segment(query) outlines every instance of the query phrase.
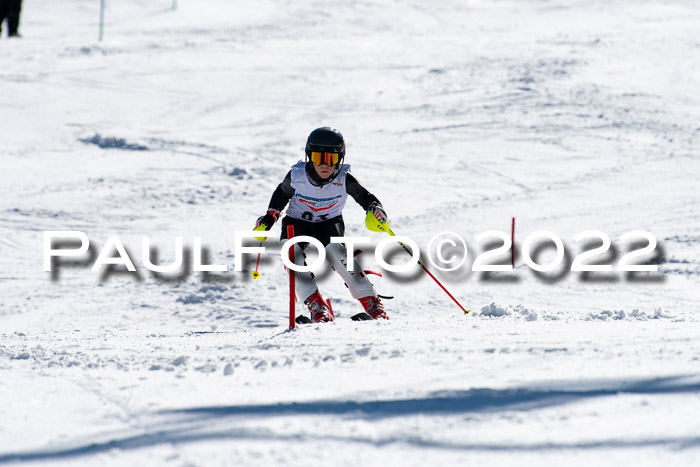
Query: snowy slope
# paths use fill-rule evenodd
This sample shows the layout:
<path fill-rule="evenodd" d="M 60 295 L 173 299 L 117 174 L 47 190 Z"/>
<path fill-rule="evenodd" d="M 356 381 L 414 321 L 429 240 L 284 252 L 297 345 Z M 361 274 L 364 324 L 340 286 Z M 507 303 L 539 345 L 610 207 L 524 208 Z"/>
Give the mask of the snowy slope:
<path fill-rule="evenodd" d="M 434 5 L 393 0 L 367 2 L 181 1 L 174 12 L 169 1 L 108 1 L 105 41 L 97 42 L 98 0 L 24 0 L 20 40 L 0 39 L 0 402 L 0 464 L 115 465 L 693 465 L 700 453 L 700 215 L 700 156 L 697 149 L 700 115 L 700 7 L 693 1 L 447 1 Z M 425 274 L 418 272 L 373 280 L 379 291 L 397 297 L 386 302 L 390 322 L 354 323 L 348 318 L 361 309 L 335 275 L 323 274 L 322 292 L 333 300 L 337 321 L 287 332 L 287 283 L 273 240 L 256 282 L 247 271 L 206 278 L 194 273 L 157 278 L 142 266 L 141 236 L 150 236 L 164 263 L 174 258 L 174 236 L 183 236 L 188 249 L 199 235 L 213 262 L 234 265 L 233 231 L 250 229 L 291 164 L 302 158 L 307 133 L 323 124 L 339 128 L 345 136 L 353 174 L 384 202 L 395 232 L 412 237 L 424 251 L 435 233 L 454 230 L 467 240 L 471 257 L 460 271 L 436 274 L 471 313 L 465 316 Z M 508 232 L 514 215 L 519 247 L 528 234 L 545 228 L 561 236 L 571 259 L 581 251 L 573 236 L 594 228 L 612 237 L 615 263 L 629 248 L 618 237 L 628 231 L 647 230 L 658 239 L 659 275 L 533 273 L 519 257 L 514 273 L 485 279 L 469 268 L 482 246 L 473 237 L 487 229 Z M 42 244 L 45 230 L 79 230 L 87 233 L 96 254 L 111 234 L 121 238 L 138 267 L 138 277 L 118 273 L 103 278 L 86 263 L 60 269 L 56 278 L 43 271 Z M 345 212 L 347 235 L 384 238 L 365 229 L 362 210 L 350 201 Z M 378 269 L 369 247 L 360 257 L 365 268 Z"/>

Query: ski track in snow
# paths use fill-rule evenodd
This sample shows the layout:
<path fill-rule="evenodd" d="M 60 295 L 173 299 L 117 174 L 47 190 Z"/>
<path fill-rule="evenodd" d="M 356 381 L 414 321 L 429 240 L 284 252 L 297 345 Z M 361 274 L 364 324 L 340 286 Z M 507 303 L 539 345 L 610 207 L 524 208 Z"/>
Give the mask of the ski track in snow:
<path fill-rule="evenodd" d="M 0 114 L 2 137 L 0 183 L 0 465 L 367 465 L 693 465 L 698 455 L 700 395 L 700 276 L 698 116 L 700 10 L 694 2 L 447 1 L 437 8 L 396 0 L 347 3 L 182 1 L 173 12 L 168 2 L 108 2 L 105 42 L 95 42 L 99 2 L 56 2 L 25 1 L 20 40 L 0 40 Z M 291 164 L 302 157 L 306 134 L 319 125 L 334 125 L 345 134 L 354 175 L 383 201 L 396 232 L 410 236 L 424 249 L 435 233 L 455 230 L 467 240 L 471 257 L 460 271 L 435 274 L 472 313 L 466 316 L 421 272 L 373 280 L 379 292 L 397 297 L 385 302 L 391 321 L 355 323 L 348 318 L 360 309 L 336 276 L 320 273 L 323 294 L 333 299 L 337 322 L 287 331 L 287 284 L 274 239 L 256 282 L 248 272 L 205 277 L 193 274 L 155 276 L 142 267 L 141 236 L 151 236 L 162 264 L 174 260 L 174 236 L 183 236 L 189 254 L 194 236 L 201 236 L 211 262 L 233 265 L 232 232 L 250 229 Z M 473 236 L 492 228 L 509 233 L 511 216 L 517 217 L 516 246 L 531 232 L 547 228 L 561 237 L 571 258 L 581 251 L 573 236 L 585 230 L 600 229 L 612 238 L 614 250 L 602 258 L 612 265 L 630 248 L 617 240 L 628 230 L 648 230 L 659 240 L 659 275 L 533 273 L 519 260 L 515 272 L 484 277 L 469 270 L 481 247 Z M 138 268 L 138 275 L 91 273 L 89 261 L 64 266 L 54 278 L 42 271 L 42 231 L 79 229 L 90 235 L 92 260 L 110 235 L 119 235 Z M 348 236 L 367 236 L 361 209 L 350 200 L 345 212 Z M 378 269 L 369 245 L 359 258 L 365 268 Z"/>

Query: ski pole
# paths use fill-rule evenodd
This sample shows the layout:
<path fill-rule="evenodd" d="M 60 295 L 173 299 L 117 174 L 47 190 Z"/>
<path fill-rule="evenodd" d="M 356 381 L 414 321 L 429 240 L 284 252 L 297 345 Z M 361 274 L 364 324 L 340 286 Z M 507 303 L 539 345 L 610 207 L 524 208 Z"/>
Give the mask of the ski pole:
<path fill-rule="evenodd" d="M 259 270 L 258 272 L 261 255 L 261 253 L 258 253 L 255 271 L 252 273 L 252 277 L 255 279 L 259 279 L 260 275 Z M 260 247 L 262 247 L 263 242 L 260 242 Z"/>
<path fill-rule="evenodd" d="M 394 232 L 390 228 L 388 222 L 381 222 L 375 218 L 371 212 L 368 212 L 366 219 L 366 225 L 370 230 L 378 232 L 385 232 L 392 236 L 396 236 Z M 459 307 L 465 314 L 469 313 L 472 310 L 466 310 L 457 300 L 440 282 L 422 263 L 419 259 L 417 263 L 439 286 Z M 398 240 L 398 244 L 407 252 L 412 256 L 414 255 L 411 249 Z"/>
<path fill-rule="evenodd" d="M 440 282 L 422 263 L 419 259 L 417 263 L 438 285 L 459 307 L 466 315 L 468 313 L 472 310 L 466 310 L 458 301 Z M 399 240 L 398 244 L 407 252 L 412 256 L 414 255 L 411 249 L 401 242 Z M 391 229 L 387 228 L 387 232 L 392 236 L 396 236 Z"/>
<path fill-rule="evenodd" d="M 255 271 L 251 274 L 254 279 L 258 279 L 260 276 L 259 270 L 258 272 L 261 255 L 261 253 L 258 253 Z M 262 224 L 254 228 L 254 231 L 264 231 L 268 230 L 268 227 L 264 224 Z M 255 237 L 256 239 L 260 241 L 260 243 L 259 247 L 262 247 L 263 243 L 266 239 L 266 237 Z"/>

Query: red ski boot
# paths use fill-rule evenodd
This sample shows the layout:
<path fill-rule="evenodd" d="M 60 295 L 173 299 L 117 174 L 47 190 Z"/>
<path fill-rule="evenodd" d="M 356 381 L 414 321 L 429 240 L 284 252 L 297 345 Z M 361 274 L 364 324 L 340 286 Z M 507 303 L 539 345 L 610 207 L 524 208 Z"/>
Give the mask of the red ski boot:
<path fill-rule="evenodd" d="M 330 304 L 324 300 L 318 291 L 317 291 L 304 302 L 310 312 L 312 322 L 316 323 L 321 322 L 328 322 L 333 321 L 334 317 L 330 308 Z"/>
<path fill-rule="evenodd" d="M 380 300 L 378 296 L 370 296 L 361 298 L 359 300 L 365 309 L 365 312 L 371 316 L 375 319 L 383 318 L 384 319 L 389 319 Z"/>

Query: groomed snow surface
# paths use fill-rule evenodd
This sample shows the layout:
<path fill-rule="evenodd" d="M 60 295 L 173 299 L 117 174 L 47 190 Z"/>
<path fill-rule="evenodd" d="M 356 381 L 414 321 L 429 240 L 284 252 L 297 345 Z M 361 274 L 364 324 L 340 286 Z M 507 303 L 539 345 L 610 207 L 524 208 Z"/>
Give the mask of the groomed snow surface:
<path fill-rule="evenodd" d="M 346 2 L 180 0 L 174 12 L 170 0 L 107 0 L 105 41 L 97 42 L 99 0 L 24 0 L 20 40 L 0 39 L 0 464 L 205 466 L 260 465 L 691 466 L 700 458 L 700 105 L 700 5 L 692 1 L 445 1 L 434 4 L 393 0 Z M 248 272 L 156 277 L 143 267 L 141 237 L 149 236 L 162 264 L 174 259 L 174 236 L 183 236 L 189 258 L 195 236 L 201 237 L 210 262 L 234 266 L 233 231 L 250 229 L 289 167 L 302 157 L 307 133 L 328 124 L 344 133 L 353 174 L 383 201 L 396 233 L 412 237 L 425 253 L 431 237 L 445 230 L 459 233 L 468 242 L 470 257 L 462 269 L 436 274 L 471 313 L 466 315 L 421 271 L 373 279 L 392 318 L 387 322 L 353 322 L 348 318 L 362 309 L 334 273 L 319 274 L 322 293 L 333 300 L 337 321 L 287 331 L 288 286 L 274 239 L 255 282 Z M 537 275 L 518 257 L 515 271 L 483 277 L 469 269 L 488 241 L 475 242 L 475 235 L 493 229 L 508 232 L 516 216 L 518 249 L 528 234 L 545 228 L 561 237 L 567 250 L 564 267 Z M 78 230 L 88 234 L 95 256 L 111 235 L 119 236 L 137 265 L 138 275 L 90 272 L 90 261 L 61 266 L 55 275 L 43 271 L 43 231 Z M 632 247 L 619 238 L 633 229 L 652 232 L 659 247 L 643 260 L 659 263 L 659 273 L 566 273 L 566 266 L 583 248 L 572 237 L 593 228 L 611 237 L 614 249 L 597 259 L 613 266 Z M 345 213 L 348 236 L 369 236 L 375 246 L 384 236 L 365 230 L 362 210 L 350 200 Z M 378 270 L 370 245 L 358 258 L 365 268 Z M 554 252 L 545 248 L 537 260 L 545 264 Z"/>

